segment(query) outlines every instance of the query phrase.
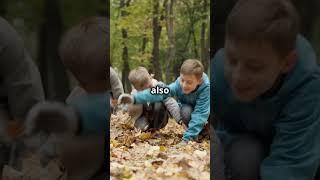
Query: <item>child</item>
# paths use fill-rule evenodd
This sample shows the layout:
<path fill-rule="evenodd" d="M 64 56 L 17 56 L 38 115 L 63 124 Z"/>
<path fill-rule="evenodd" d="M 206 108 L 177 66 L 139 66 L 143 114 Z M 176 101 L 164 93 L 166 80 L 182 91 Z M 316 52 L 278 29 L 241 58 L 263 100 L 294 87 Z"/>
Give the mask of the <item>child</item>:
<path fill-rule="evenodd" d="M 21 133 L 23 130 L 23 125 L 28 111 L 33 105 L 44 100 L 44 94 L 40 74 L 36 65 L 27 51 L 24 46 L 23 40 L 21 38 L 11 25 L 4 19 L 0 16 L 0 92 L 0 170 L 0 174 L 3 166 L 6 162 L 10 154 L 6 152 Z"/>
<path fill-rule="evenodd" d="M 320 72 L 314 51 L 308 41 L 298 34 L 299 27 L 297 12 L 289 0 L 239 0 L 227 18 L 226 29 L 225 48 L 217 52 L 212 62 L 211 75 L 215 87 L 211 94 L 214 100 L 213 107 L 214 114 L 218 121 L 219 135 L 225 149 L 226 175 L 232 179 L 264 179 L 281 180 L 285 179 L 296 180 L 314 180 L 320 169 L 320 92 Z M 242 162 L 246 162 L 245 167 Z"/>
<path fill-rule="evenodd" d="M 91 17 L 83 20 L 80 24 L 73 27 L 63 36 L 59 49 L 61 59 L 66 68 L 71 72 L 78 81 L 83 93 L 80 93 L 69 97 L 67 103 L 77 107 L 77 98 L 83 96 L 94 94 L 105 94 L 108 89 L 108 80 L 107 80 L 109 68 L 108 64 L 108 47 L 109 28 L 107 24 L 108 19 L 104 17 Z M 61 156 L 64 157 L 62 160 L 65 165 L 68 172 L 69 178 L 76 179 L 88 179 L 98 172 L 103 163 L 105 152 L 103 152 L 104 137 L 104 133 L 97 133 L 93 136 L 88 135 L 79 137 L 75 137 L 70 140 L 66 140 L 61 146 Z M 88 128 L 92 127 L 94 123 L 88 118 L 83 119 L 84 124 L 82 128 Z M 95 115 L 97 111 L 88 111 L 84 114 L 88 116 Z M 101 109 L 102 113 L 107 113 L 107 109 Z M 80 105 L 85 107 L 85 104 Z"/>
<path fill-rule="evenodd" d="M 120 80 L 118 75 L 112 67 L 110 65 L 110 78 L 111 94 L 111 112 L 113 109 L 115 105 L 116 107 L 118 97 L 122 94 L 124 93 L 123 85 L 122 84 L 121 80 Z"/>
<path fill-rule="evenodd" d="M 168 119 L 167 110 L 177 122 L 181 120 L 179 106 L 174 98 L 168 97 L 161 102 L 157 102 L 152 104 L 144 104 L 143 107 L 142 114 L 139 118 L 135 120 L 135 127 L 144 131 L 150 128 L 158 129 L 163 127 L 168 123 Z M 147 69 L 143 67 L 138 67 L 130 71 L 128 78 L 130 82 L 134 88 L 130 94 L 134 94 L 145 89 L 154 87 L 159 86 L 164 86 L 165 83 L 159 82 L 155 79 L 149 74 Z M 148 116 L 148 114 L 153 114 L 153 116 Z M 138 104 L 134 106 L 139 106 Z M 163 106 L 164 103 L 165 109 Z M 136 108 L 138 107 L 133 107 Z"/>
<path fill-rule="evenodd" d="M 196 139 L 203 128 L 207 123 L 210 111 L 210 85 L 209 80 L 207 76 L 204 72 L 204 68 L 200 61 L 192 59 L 187 59 L 182 65 L 180 71 L 180 76 L 177 80 L 166 87 L 170 90 L 169 94 L 158 94 L 160 95 L 151 94 L 151 89 L 147 89 L 136 93 L 132 95 L 124 94 L 119 97 L 118 102 L 119 104 L 124 103 L 130 103 L 141 104 L 149 102 L 158 102 L 163 100 L 169 97 L 176 97 L 179 103 L 181 103 L 180 112 L 182 121 L 181 121 L 184 125 L 188 127 L 183 136 L 181 144 L 184 144 L 190 140 Z"/>
<path fill-rule="evenodd" d="M 90 94 L 86 96 L 76 97 L 70 105 L 66 105 L 62 103 L 54 102 L 43 102 L 36 105 L 29 111 L 26 120 L 26 135 L 33 135 L 41 131 L 43 131 L 49 134 L 54 133 L 64 133 L 76 135 L 71 137 L 63 137 L 66 139 L 59 139 L 56 143 L 57 148 L 48 151 L 42 151 L 41 155 L 42 159 L 50 159 L 58 154 L 64 163 L 63 165 L 73 174 L 67 179 L 88 179 L 93 176 L 105 179 L 108 172 L 109 156 L 104 156 L 107 154 L 109 145 L 103 143 L 109 139 L 109 133 L 106 133 L 109 128 L 110 111 L 109 110 L 110 106 L 109 101 L 110 92 L 100 94 Z M 96 170 L 101 168 L 101 172 Z M 62 149 L 62 153 L 58 151 Z M 106 136 L 99 136 L 102 134 Z M 87 164 L 81 164 L 85 162 Z"/>
<path fill-rule="evenodd" d="M 40 74 L 37 67 L 24 47 L 22 40 L 17 33 L 6 20 L 0 17 L 0 25 L 1 29 L 0 36 L 0 60 L 1 58 L 0 70 L 0 142 L 8 141 L 8 135 L 5 128 L 9 124 L 13 123 L 21 127 L 28 111 L 34 104 L 44 100 L 44 94 Z"/>

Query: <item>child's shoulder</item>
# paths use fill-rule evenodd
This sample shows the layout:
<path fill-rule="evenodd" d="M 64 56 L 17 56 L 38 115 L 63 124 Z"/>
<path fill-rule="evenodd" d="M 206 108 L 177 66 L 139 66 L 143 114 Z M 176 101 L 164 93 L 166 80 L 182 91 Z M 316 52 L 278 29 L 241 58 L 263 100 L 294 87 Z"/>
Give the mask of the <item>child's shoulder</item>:
<path fill-rule="evenodd" d="M 164 83 L 153 78 L 151 80 L 152 86 L 155 86 L 164 84 Z"/>
<path fill-rule="evenodd" d="M 208 85 L 210 84 L 210 81 L 208 75 L 205 73 L 203 73 L 202 78 L 202 83 Z"/>

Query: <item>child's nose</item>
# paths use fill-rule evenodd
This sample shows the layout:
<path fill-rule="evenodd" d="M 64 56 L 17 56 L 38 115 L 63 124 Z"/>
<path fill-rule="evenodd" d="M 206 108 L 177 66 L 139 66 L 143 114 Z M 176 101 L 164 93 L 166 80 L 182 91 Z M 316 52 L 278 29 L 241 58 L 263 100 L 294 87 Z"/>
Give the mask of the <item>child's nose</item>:
<path fill-rule="evenodd" d="M 187 85 L 184 81 L 184 83 L 182 83 L 182 87 L 184 88 L 188 86 Z"/>
<path fill-rule="evenodd" d="M 234 70 L 232 74 L 232 78 L 233 82 L 240 84 L 245 83 L 246 83 L 247 80 L 248 82 L 248 72 L 247 74 L 245 68 L 241 67 L 243 66 L 238 65 Z"/>

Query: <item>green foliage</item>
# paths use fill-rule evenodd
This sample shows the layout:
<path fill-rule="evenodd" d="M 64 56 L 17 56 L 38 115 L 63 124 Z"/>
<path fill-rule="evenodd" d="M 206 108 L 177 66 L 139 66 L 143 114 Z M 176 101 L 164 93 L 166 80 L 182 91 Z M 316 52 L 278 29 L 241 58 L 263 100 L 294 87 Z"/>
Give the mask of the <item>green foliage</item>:
<path fill-rule="evenodd" d="M 6 2 L 6 12 L 5 16 L 13 25 L 18 24 L 20 30 L 22 28 L 25 33 L 37 31 L 41 23 L 45 21 L 44 16 L 44 9 L 46 1 L 44 0 L 30 0 L 26 1 L 20 0 L 11 0 Z M 61 15 L 64 27 L 66 29 L 78 23 L 82 18 L 90 16 L 96 16 L 102 12 L 106 12 L 107 7 L 106 6 L 106 2 L 102 0 L 94 0 L 89 3 L 85 0 L 80 0 L 76 1 L 76 3 L 72 0 L 60 0 L 60 7 Z M 22 22 L 17 22 L 17 20 Z"/>
<path fill-rule="evenodd" d="M 110 24 L 111 24 L 110 32 L 111 42 L 110 40 L 111 64 L 121 70 L 123 62 L 122 57 L 122 51 L 124 46 L 127 46 L 129 55 L 129 65 L 131 69 L 137 66 L 144 66 L 152 70 L 151 62 L 153 43 L 153 35 L 152 37 L 153 27 L 152 21 L 153 15 L 153 5 L 154 1 L 144 0 L 131 0 L 129 6 L 124 8 L 120 8 L 120 0 L 111 0 L 110 4 L 111 8 L 110 14 L 111 18 Z M 208 6 L 204 11 L 204 0 L 175 0 L 175 3 L 173 7 L 174 17 L 174 24 L 175 44 L 176 52 L 173 60 L 168 68 L 167 55 L 169 46 L 168 36 L 166 26 L 168 17 L 159 22 L 162 26 L 160 37 L 160 62 L 164 71 L 162 76 L 165 80 L 165 73 L 167 68 L 172 73 L 178 70 L 173 68 L 176 64 L 180 65 L 182 61 L 188 58 L 195 58 L 200 59 L 200 40 L 201 26 L 203 22 L 206 23 L 207 27 L 206 31 L 208 31 L 210 10 L 209 5 L 210 0 L 207 0 Z M 165 10 L 163 6 L 164 0 L 159 0 L 159 11 L 158 18 L 165 15 Z M 123 29 L 127 30 L 128 38 L 125 43 L 122 37 L 122 32 Z M 146 46 L 143 53 L 142 51 L 143 37 L 147 38 Z M 193 34 L 189 34 L 193 28 L 194 30 L 196 45 L 193 41 Z M 121 16 L 121 9 L 127 16 Z M 194 49 L 198 50 L 198 56 L 195 55 Z M 208 38 L 207 33 L 205 38 Z"/>
<path fill-rule="evenodd" d="M 97 0 L 92 1 L 82 0 L 76 0 L 78 1 L 70 0 L 60 0 L 61 4 L 61 8 L 62 16 L 64 26 L 66 29 L 76 24 L 84 18 L 90 16 L 97 16 L 98 12 L 103 12 L 107 7 L 106 8 L 106 3 L 105 1 Z"/>
<path fill-rule="evenodd" d="M 18 24 L 17 20 L 19 19 L 21 23 L 17 26 L 19 26 L 19 28 L 23 28 L 24 31 L 29 32 L 35 31 L 38 27 L 38 24 L 42 22 L 44 20 L 43 17 L 44 1 L 42 0 L 30 0 L 26 1 L 18 0 L 9 0 L 11 1 L 7 1 L 6 6 L 7 4 L 6 11 L 6 17 L 9 21 L 14 22 L 13 25 Z"/>

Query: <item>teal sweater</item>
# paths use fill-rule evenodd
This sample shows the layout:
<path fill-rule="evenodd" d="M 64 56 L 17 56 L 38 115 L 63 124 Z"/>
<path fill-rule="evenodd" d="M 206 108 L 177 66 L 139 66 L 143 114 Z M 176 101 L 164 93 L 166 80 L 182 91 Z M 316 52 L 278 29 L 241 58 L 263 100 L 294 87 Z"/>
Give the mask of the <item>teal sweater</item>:
<path fill-rule="evenodd" d="M 223 48 L 216 54 L 212 62 L 212 80 L 211 84 L 214 84 L 211 93 L 213 101 L 213 113 L 218 118 L 219 129 L 225 132 L 230 133 L 252 132 L 270 140 L 271 144 L 270 149 L 270 153 L 263 161 L 261 165 L 261 176 L 262 180 L 313 180 L 320 164 L 320 70 L 316 62 L 316 57 L 312 48 L 305 38 L 298 36 L 296 44 L 296 48 L 298 53 L 298 60 L 294 67 L 285 78 L 283 83 L 279 90 L 272 96 L 268 98 L 259 97 L 253 103 L 242 103 L 236 100 L 233 95 L 229 86 L 224 77 L 223 62 L 225 57 Z"/>
<path fill-rule="evenodd" d="M 184 94 L 180 85 L 179 80 L 180 82 L 180 77 L 174 82 L 167 86 L 170 90 L 170 93 L 167 95 L 153 95 L 150 93 L 150 89 L 147 89 L 134 94 L 135 103 L 140 104 L 156 102 L 159 102 L 168 97 L 176 97 L 177 101 L 181 104 L 185 104 L 189 105 L 193 107 L 193 111 L 191 115 L 191 119 L 188 125 L 188 129 L 185 132 L 183 136 L 183 140 L 187 141 L 196 138 L 203 128 L 206 123 L 207 123 L 210 112 L 210 83 L 207 75 L 203 72 L 202 82 L 195 91 L 189 94 Z"/>
<path fill-rule="evenodd" d="M 110 93 L 102 93 L 104 94 L 86 95 L 78 98 L 70 102 L 70 105 L 73 106 L 78 113 L 80 118 L 79 120 L 80 129 L 79 133 L 82 135 L 95 134 L 100 134 L 105 132 L 109 129 L 110 115 L 110 102 L 109 104 Z"/>

